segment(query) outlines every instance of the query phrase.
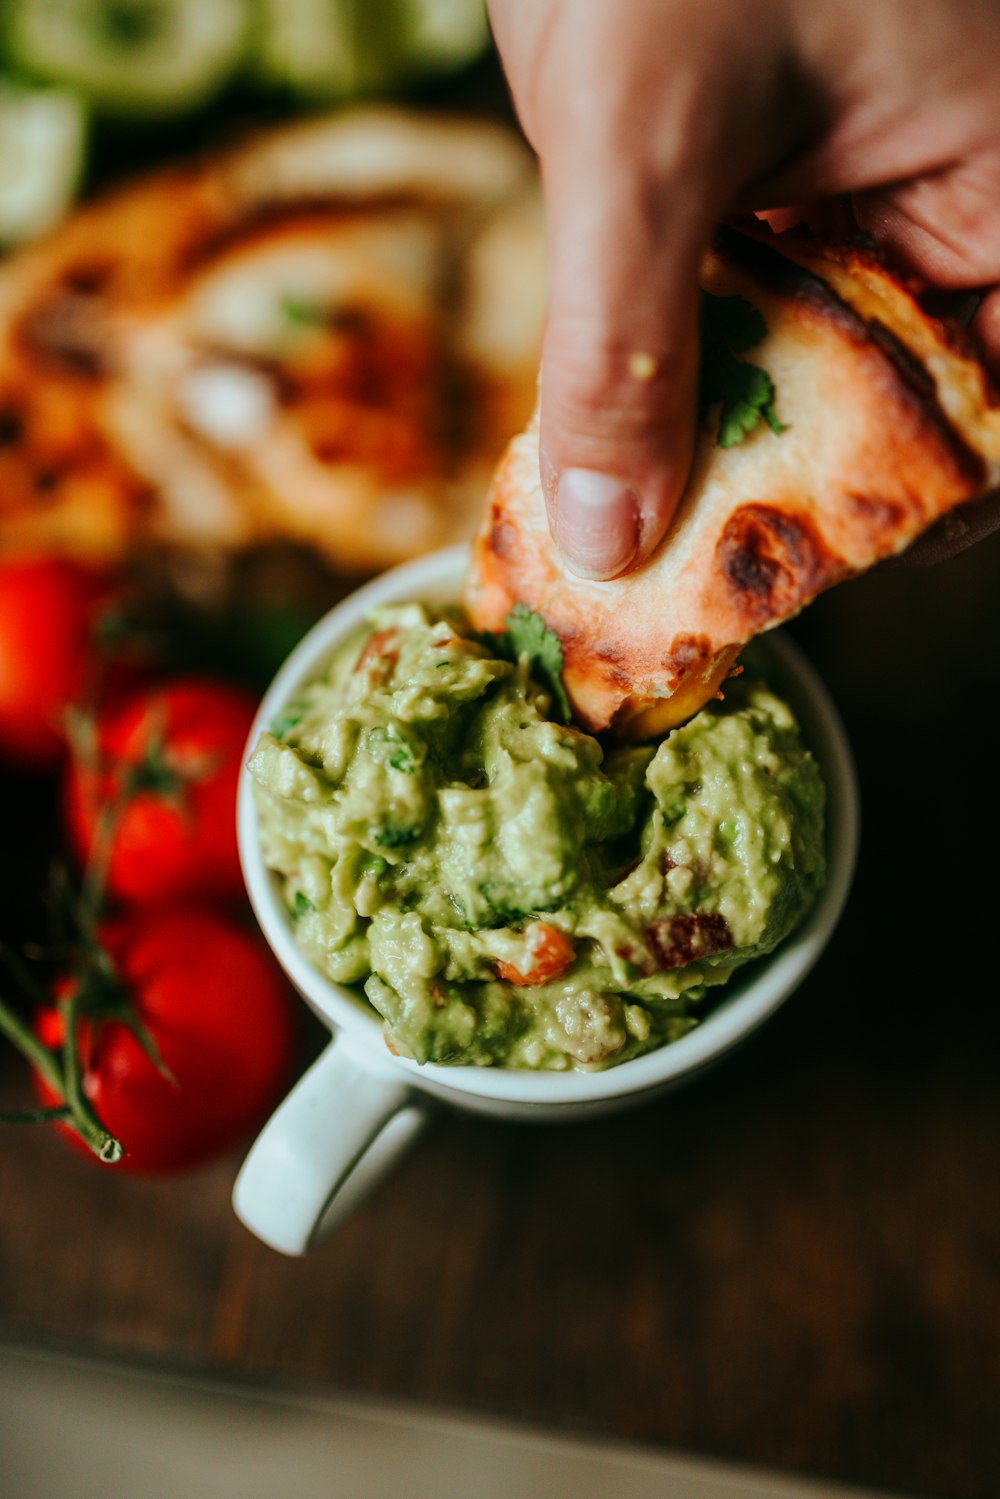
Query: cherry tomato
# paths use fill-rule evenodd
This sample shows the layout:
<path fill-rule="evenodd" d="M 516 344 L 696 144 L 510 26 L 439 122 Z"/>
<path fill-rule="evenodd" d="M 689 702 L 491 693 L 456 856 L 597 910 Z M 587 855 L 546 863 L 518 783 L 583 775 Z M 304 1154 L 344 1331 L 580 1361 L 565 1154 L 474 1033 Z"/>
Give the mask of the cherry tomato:
<path fill-rule="evenodd" d="M 289 991 L 272 957 L 259 939 L 232 918 L 196 906 L 180 906 L 133 913 L 101 933 L 133 1011 L 149 1034 L 169 1075 L 158 1069 L 134 1033 L 120 1019 L 81 1020 L 77 1035 L 83 1067 L 83 1090 L 99 1120 L 124 1146 L 125 1156 L 110 1169 L 150 1174 L 190 1168 L 227 1150 L 262 1120 L 282 1091 L 292 1064 L 294 1035 L 293 1008 Z M 73 981 L 62 981 L 51 1009 L 41 1011 L 35 1030 L 46 1045 L 59 1045 L 65 1036 L 64 1008 Z M 62 1101 L 36 1073 L 35 1089 L 45 1107 Z M 74 1130 L 62 1124 L 55 1126 L 75 1147 L 90 1153 Z"/>
<path fill-rule="evenodd" d="M 523 987 L 543 984 L 559 976 L 569 967 L 574 957 L 573 944 L 567 936 L 555 927 L 540 921 L 534 921 L 525 928 L 525 954 L 520 967 L 500 960 L 496 964 L 497 976 L 509 983 Z"/>
<path fill-rule="evenodd" d="M 99 714 L 96 727 L 97 762 L 92 766 L 78 753 L 68 767 L 63 802 L 68 839 L 83 864 L 93 856 L 105 807 L 114 808 L 107 871 L 107 892 L 125 902 L 142 903 L 199 896 L 218 898 L 238 897 L 243 890 L 235 833 L 236 791 L 243 753 L 255 709 L 254 699 L 238 688 L 212 679 L 177 678 L 141 690 Z"/>
<path fill-rule="evenodd" d="M 9 560 L 0 564 L 0 757 L 27 769 L 47 770 L 56 766 L 65 746 L 63 718 L 68 707 L 78 699 L 93 663 L 92 627 L 97 611 L 110 592 L 106 578 L 70 561 L 48 558 Z"/>

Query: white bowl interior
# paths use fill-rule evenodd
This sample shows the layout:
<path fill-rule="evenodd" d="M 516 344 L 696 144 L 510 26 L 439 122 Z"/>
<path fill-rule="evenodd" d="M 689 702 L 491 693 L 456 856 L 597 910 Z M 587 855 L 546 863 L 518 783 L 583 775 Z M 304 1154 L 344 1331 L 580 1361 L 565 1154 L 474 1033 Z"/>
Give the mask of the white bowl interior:
<path fill-rule="evenodd" d="M 770 634 L 754 644 L 771 683 L 787 697 L 799 717 L 805 739 L 821 765 L 827 788 L 827 884 L 806 922 L 772 954 L 751 964 L 731 981 L 696 1029 L 672 1044 L 601 1072 L 546 1072 L 416 1063 L 400 1057 L 391 1062 L 434 1093 L 458 1093 L 513 1103 L 546 1105 L 609 1099 L 659 1088 L 710 1063 L 753 1031 L 793 992 L 816 962 L 837 923 L 847 897 L 856 858 L 859 826 L 857 785 L 851 753 L 839 716 L 822 682 L 792 641 Z M 433 602 L 454 601 L 461 593 L 469 549 L 461 546 L 435 553 L 386 573 L 347 598 L 316 624 L 293 651 L 264 696 L 251 731 L 249 746 L 292 697 L 322 669 L 334 651 L 377 604 L 415 599 Z M 381 1021 L 354 992 L 329 980 L 307 961 L 296 946 L 277 878 L 262 863 L 249 773 L 244 769 L 238 797 L 238 831 L 243 869 L 251 902 L 266 938 L 297 989 L 323 1019 L 372 1052 L 382 1067 L 388 1059 L 381 1032 Z"/>

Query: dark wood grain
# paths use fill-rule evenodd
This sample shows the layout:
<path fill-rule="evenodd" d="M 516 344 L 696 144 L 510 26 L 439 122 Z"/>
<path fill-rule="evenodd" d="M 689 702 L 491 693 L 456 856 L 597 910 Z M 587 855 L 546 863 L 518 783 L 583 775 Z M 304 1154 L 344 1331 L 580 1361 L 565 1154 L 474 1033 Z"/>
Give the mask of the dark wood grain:
<path fill-rule="evenodd" d="M 651 1107 L 601 1123 L 539 1129 L 446 1117 L 374 1200 L 307 1261 L 286 1261 L 255 1242 L 232 1217 L 227 1199 L 237 1159 L 176 1182 L 136 1182 L 87 1165 L 43 1133 L 0 1136 L 0 1326 L 19 1336 L 416 1399 L 951 1499 L 992 1499 L 1000 1490 L 1000 1113 L 998 1102 L 997 690 L 1000 684 L 1000 546 L 992 543 L 934 573 L 888 572 L 845 587 L 810 610 L 796 629 L 840 699 L 857 750 L 866 815 L 861 867 L 848 914 L 819 970 L 769 1027 L 707 1077 Z M 23 1084 L 10 1058 L 0 1084 L 10 1102 Z"/>

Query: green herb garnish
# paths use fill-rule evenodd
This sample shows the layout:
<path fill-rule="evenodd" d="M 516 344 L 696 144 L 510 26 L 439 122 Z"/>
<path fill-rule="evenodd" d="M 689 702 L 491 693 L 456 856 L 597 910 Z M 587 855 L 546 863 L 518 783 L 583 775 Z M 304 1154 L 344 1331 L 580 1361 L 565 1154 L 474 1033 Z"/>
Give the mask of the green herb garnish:
<path fill-rule="evenodd" d="M 712 405 L 722 402 L 716 444 L 724 449 L 736 446 L 752 433 L 763 419 L 776 435 L 786 430 L 774 411 L 775 385 L 767 371 L 736 356 L 761 342 L 767 334 L 767 325 L 762 315 L 750 302 L 739 296 L 718 296 L 702 291 L 700 301 L 701 362 L 699 382 L 699 418 L 703 419 Z"/>
<path fill-rule="evenodd" d="M 517 663 L 523 655 L 527 657 L 529 673 L 549 692 L 561 723 L 569 723 L 571 716 L 570 704 L 562 681 L 563 653 L 559 637 L 546 626 L 542 617 L 522 604 L 516 604 L 506 619 L 506 630 L 502 632 L 483 632 L 478 638 L 501 658 Z"/>
<path fill-rule="evenodd" d="M 392 768 L 406 774 L 413 774 L 419 767 L 423 758 L 415 744 L 401 732 L 394 724 L 390 723 L 387 727 L 376 726 L 369 730 L 367 738 L 368 749 L 377 763 L 386 764 Z"/>

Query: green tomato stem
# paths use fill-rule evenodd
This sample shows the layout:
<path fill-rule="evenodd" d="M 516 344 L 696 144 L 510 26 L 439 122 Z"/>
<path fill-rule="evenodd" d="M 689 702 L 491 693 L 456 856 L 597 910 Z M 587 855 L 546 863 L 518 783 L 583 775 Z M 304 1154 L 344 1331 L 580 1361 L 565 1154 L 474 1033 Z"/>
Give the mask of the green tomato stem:
<path fill-rule="evenodd" d="M 86 988 L 82 984 L 72 995 L 67 1003 L 65 1020 L 66 1034 L 63 1055 L 62 1091 L 71 1114 L 71 1122 L 91 1150 L 104 1162 L 112 1164 L 121 1159 L 124 1154 L 123 1146 L 101 1123 L 86 1097 L 83 1088 L 83 1070 L 77 1042 L 77 1027 L 81 1013 L 86 1013 L 80 1004 Z"/>
<path fill-rule="evenodd" d="M 89 937 L 102 909 L 114 837 L 117 826 L 125 809 L 126 797 L 124 793 L 113 801 L 105 803 L 101 808 L 97 818 L 92 852 L 85 869 L 80 897 L 80 927 Z"/>
<path fill-rule="evenodd" d="M 18 1123 L 61 1121 L 71 1124 L 94 1153 L 104 1162 L 115 1163 L 125 1154 L 122 1145 L 100 1122 L 85 1096 L 82 1085 L 82 1070 L 76 1038 L 78 1011 L 78 996 L 74 995 L 67 1006 L 66 1033 L 61 1071 L 55 1056 L 39 1040 L 21 1018 L 0 997 L 0 1030 L 25 1057 L 51 1088 L 66 1100 L 64 1104 L 53 1108 L 0 1113 L 0 1123 Z"/>
<path fill-rule="evenodd" d="M 69 1108 L 64 1105 L 54 1107 L 19 1110 L 0 1110 L 0 1123 L 7 1124 L 28 1124 L 60 1122 L 71 1122 L 71 1114 Z"/>
<path fill-rule="evenodd" d="M 59 1093 L 63 1093 L 62 1076 L 55 1058 L 17 1013 L 0 998 L 0 1030 L 21 1053 L 44 1079 L 47 1084 Z"/>

